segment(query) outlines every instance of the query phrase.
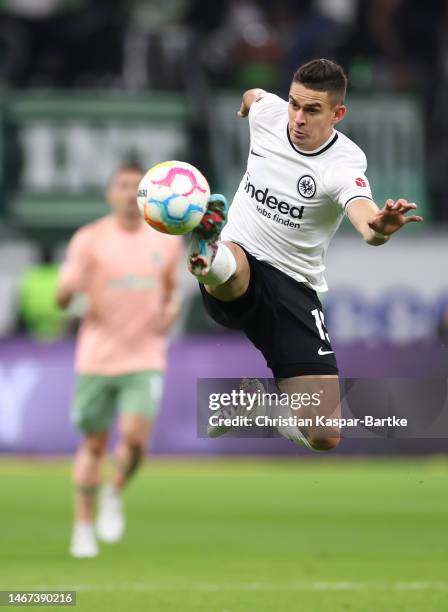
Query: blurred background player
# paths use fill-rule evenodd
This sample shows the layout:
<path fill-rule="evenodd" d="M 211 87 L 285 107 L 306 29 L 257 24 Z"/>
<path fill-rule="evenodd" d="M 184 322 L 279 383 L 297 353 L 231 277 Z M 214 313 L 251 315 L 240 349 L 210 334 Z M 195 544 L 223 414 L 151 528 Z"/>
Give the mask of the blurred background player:
<path fill-rule="evenodd" d="M 86 294 L 87 310 L 78 334 L 76 357 L 77 378 L 72 411 L 72 421 L 84 436 L 76 454 L 73 472 L 75 491 L 75 517 L 70 552 L 75 557 L 91 557 L 98 553 L 94 524 L 95 500 L 101 480 L 101 467 L 107 448 L 109 434 L 117 408 L 119 412 L 118 425 L 119 438 L 114 455 L 114 472 L 111 482 L 101 490 L 96 528 L 97 536 L 108 543 L 121 539 L 125 527 L 120 492 L 135 472 L 143 456 L 151 423 L 159 409 L 168 332 L 177 314 L 179 305 L 175 290 L 177 265 L 182 251 L 180 239 L 150 230 L 142 219 L 136 204 L 137 187 L 144 173 L 138 165 L 123 164 L 115 172 L 107 189 L 106 198 L 112 209 L 111 214 L 78 230 L 70 241 L 66 261 L 61 272 L 57 294 L 57 302 L 61 308 L 67 308 L 76 293 Z"/>
<path fill-rule="evenodd" d="M 335 129 L 346 113 L 345 100 L 347 78 L 341 66 L 327 59 L 317 59 L 304 64 L 294 73 L 287 102 L 278 96 L 260 89 L 245 91 L 238 116 L 250 118 L 250 149 L 246 172 L 233 199 L 228 221 L 219 240 L 226 216 L 225 197 L 211 197 L 208 213 L 193 234 L 189 260 L 190 271 L 198 278 L 207 312 L 220 324 L 235 329 L 241 329 L 262 353 L 282 393 L 324 393 L 317 409 L 313 406 L 301 409 L 299 416 L 312 419 L 316 413 L 331 418 L 340 417 L 338 369 L 317 292 L 326 292 L 328 287 L 324 276 L 326 251 L 345 214 L 368 245 L 377 246 L 385 244 L 391 235 L 408 223 L 423 221 L 421 216 L 405 214 L 417 207 L 403 199 L 388 199 L 381 210 L 375 205 L 365 172 L 367 165 L 365 154 L 355 143 Z M 316 450 L 329 450 L 338 445 L 339 430 L 315 425 L 297 433 L 299 442 Z M 220 428 L 211 434 L 225 433 L 226 429 Z M 235 415 L 241 410 L 235 405 Z"/>

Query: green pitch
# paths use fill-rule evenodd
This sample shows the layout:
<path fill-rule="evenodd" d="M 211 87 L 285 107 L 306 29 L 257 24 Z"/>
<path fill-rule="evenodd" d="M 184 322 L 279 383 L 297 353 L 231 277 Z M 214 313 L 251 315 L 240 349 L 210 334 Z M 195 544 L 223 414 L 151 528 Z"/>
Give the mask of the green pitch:
<path fill-rule="evenodd" d="M 123 543 L 101 547 L 101 556 L 92 560 L 73 560 L 67 555 L 71 517 L 70 464 L 7 461 L 0 461 L 1 500 L 0 509 L 0 589 L 77 589 L 78 605 L 74 610 L 121 612 L 125 610 L 157 612 L 315 612 L 448 611 L 447 481 L 448 461 L 441 459 L 403 461 L 317 458 L 273 462 L 233 460 L 171 461 L 158 460 L 147 464 L 126 493 L 129 527 Z"/>

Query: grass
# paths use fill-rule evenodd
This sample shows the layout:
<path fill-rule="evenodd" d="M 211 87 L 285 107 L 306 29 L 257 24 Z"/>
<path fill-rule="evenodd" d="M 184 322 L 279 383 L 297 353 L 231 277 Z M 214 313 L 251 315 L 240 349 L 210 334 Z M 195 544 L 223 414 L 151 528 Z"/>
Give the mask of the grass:
<path fill-rule="evenodd" d="M 71 517 L 70 465 L 66 462 L 35 462 L 4 459 L 0 463 L 2 498 L 0 506 L 0 590 L 77 589 L 77 610 L 188 612 L 348 611 L 359 612 L 448 610 L 448 551 L 446 533 L 448 496 L 446 459 L 394 460 L 335 459 L 319 457 L 307 460 L 257 461 L 252 460 L 202 461 L 156 460 L 147 464 L 125 494 L 129 527 L 125 539 L 117 545 L 102 545 L 99 558 L 86 560 L 74 560 L 67 555 Z"/>

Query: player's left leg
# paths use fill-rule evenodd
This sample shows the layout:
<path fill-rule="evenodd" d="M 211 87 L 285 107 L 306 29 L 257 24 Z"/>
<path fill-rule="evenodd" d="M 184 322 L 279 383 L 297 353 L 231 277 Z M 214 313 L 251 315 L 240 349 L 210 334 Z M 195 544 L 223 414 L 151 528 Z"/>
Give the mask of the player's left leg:
<path fill-rule="evenodd" d="M 139 372 L 118 377 L 119 390 L 118 395 L 118 403 L 120 414 L 118 422 L 119 439 L 113 456 L 114 470 L 111 482 L 102 489 L 99 501 L 99 510 L 97 520 L 97 533 L 101 540 L 111 543 L 120 540 L 123 535 L 125 527 L 125 522 L 121 492 L 135 474 L 144 456 L 152 421 L 157 413 L 160 403 L 162 383 L 162 374 L 158 372 Z"/>
<path fill-rule="evenodd" d="M 339 380 L 337 375 L 322 375 L 318 376 L 298 376 L 280 379 L 271 383 L 265 379 L 263 381 L 256 379 L 243 379 L 240 389 L 256 398 L 248 411 L 248 404 L 224 407 L 216 413 L 222 419 L 230 419 L 238 415 L 245 415 L 254 418 L 261 415 L 266 416 L 277 423 L 276 428 L 281 435 L 294 443 L 315 451 L 327 451 L 336 448 L 340 441 L 339 419 L 341 414 Z M 206 432 L 209 437 L 218 437 L 231 430 L 233 426 L 209 425 Z M 288 404 L 284 399 L 284 395 L 288 396 Z"/>
<path fill-rule="evenodd" d="M 317 451 L 327 451 L 336 448 L 340 441 L 340 431 L 339 422 L 341 415 L 341 406 L 339 380 L 338 376 L 332 375 L 321 375 L 317 376 L 296 376 L 277 380 L 279 391 L 289 396 L 289 406 L 280 406 L 275 412 L 284 417 L 296 417 L 303 425 L 288 425 L 277 427 L 279 433 L 292 441 Z"/>
<path fill-rule="evenodd" d="M 125 413 L 120 415 L 118 424 L 119 438 L 114 454 L 113 462 L 114 466 L 114 472 L 110 484 L 104 486 L 100 492 L 98 513 L 96 526 L 98 536 L 103 542 L 114 543 L 121 539 L 125 530 L 125 519 L 121 492 L 136 472 L 143 458 L 151 424 L 147 418 L 141 415 Z"/>
<path fill-rule="evenodd" d="M 107 449 L 108 431 L 92 433 L 87 433 L 81 443 L 76 454 L 73 469 L 73 483 L 75 488 L 74 501 L 74 523 L 70 547 L 70 554 L 75 557 L 95 557 L 98 553 L 98 549 L 94 531 L 94 517 L 96 497 L 101 480 L 101 467 Z"/>
<path fill-rule="evenodd" d="M 114 474 L 110 485 L 117 491 L 121 491 L 128 483 L 139 467 L 144 456 L 146 446 L 151 426 L 151 421 L 146 417 L 140 414 L 126 413 L 122 413 L 119 418 L 118 426 L 119 438 L 114 454 Z"/>

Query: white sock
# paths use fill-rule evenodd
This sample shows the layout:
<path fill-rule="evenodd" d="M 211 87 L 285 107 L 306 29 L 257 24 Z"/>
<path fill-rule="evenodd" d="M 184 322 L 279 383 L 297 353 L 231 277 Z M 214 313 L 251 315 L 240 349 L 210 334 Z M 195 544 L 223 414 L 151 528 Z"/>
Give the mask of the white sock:
<path fill-rule="evenodd" d="M 75 521 L 74 526 L 79 529 L 86 529 L 93 530 L 94 528 L 94 524 L 93 522 L 81 521 Z"/>
<path fill-rule="evenodd" d="M 209 271 L 205 276 L 195 276 L 200 283 L 212 286 L 220 285 L 224 283 L 235 273 L 237 266 L 236 260 L 231 250 L 224 243 L 219 243 L 218 246 L 217 251 Z"/>

